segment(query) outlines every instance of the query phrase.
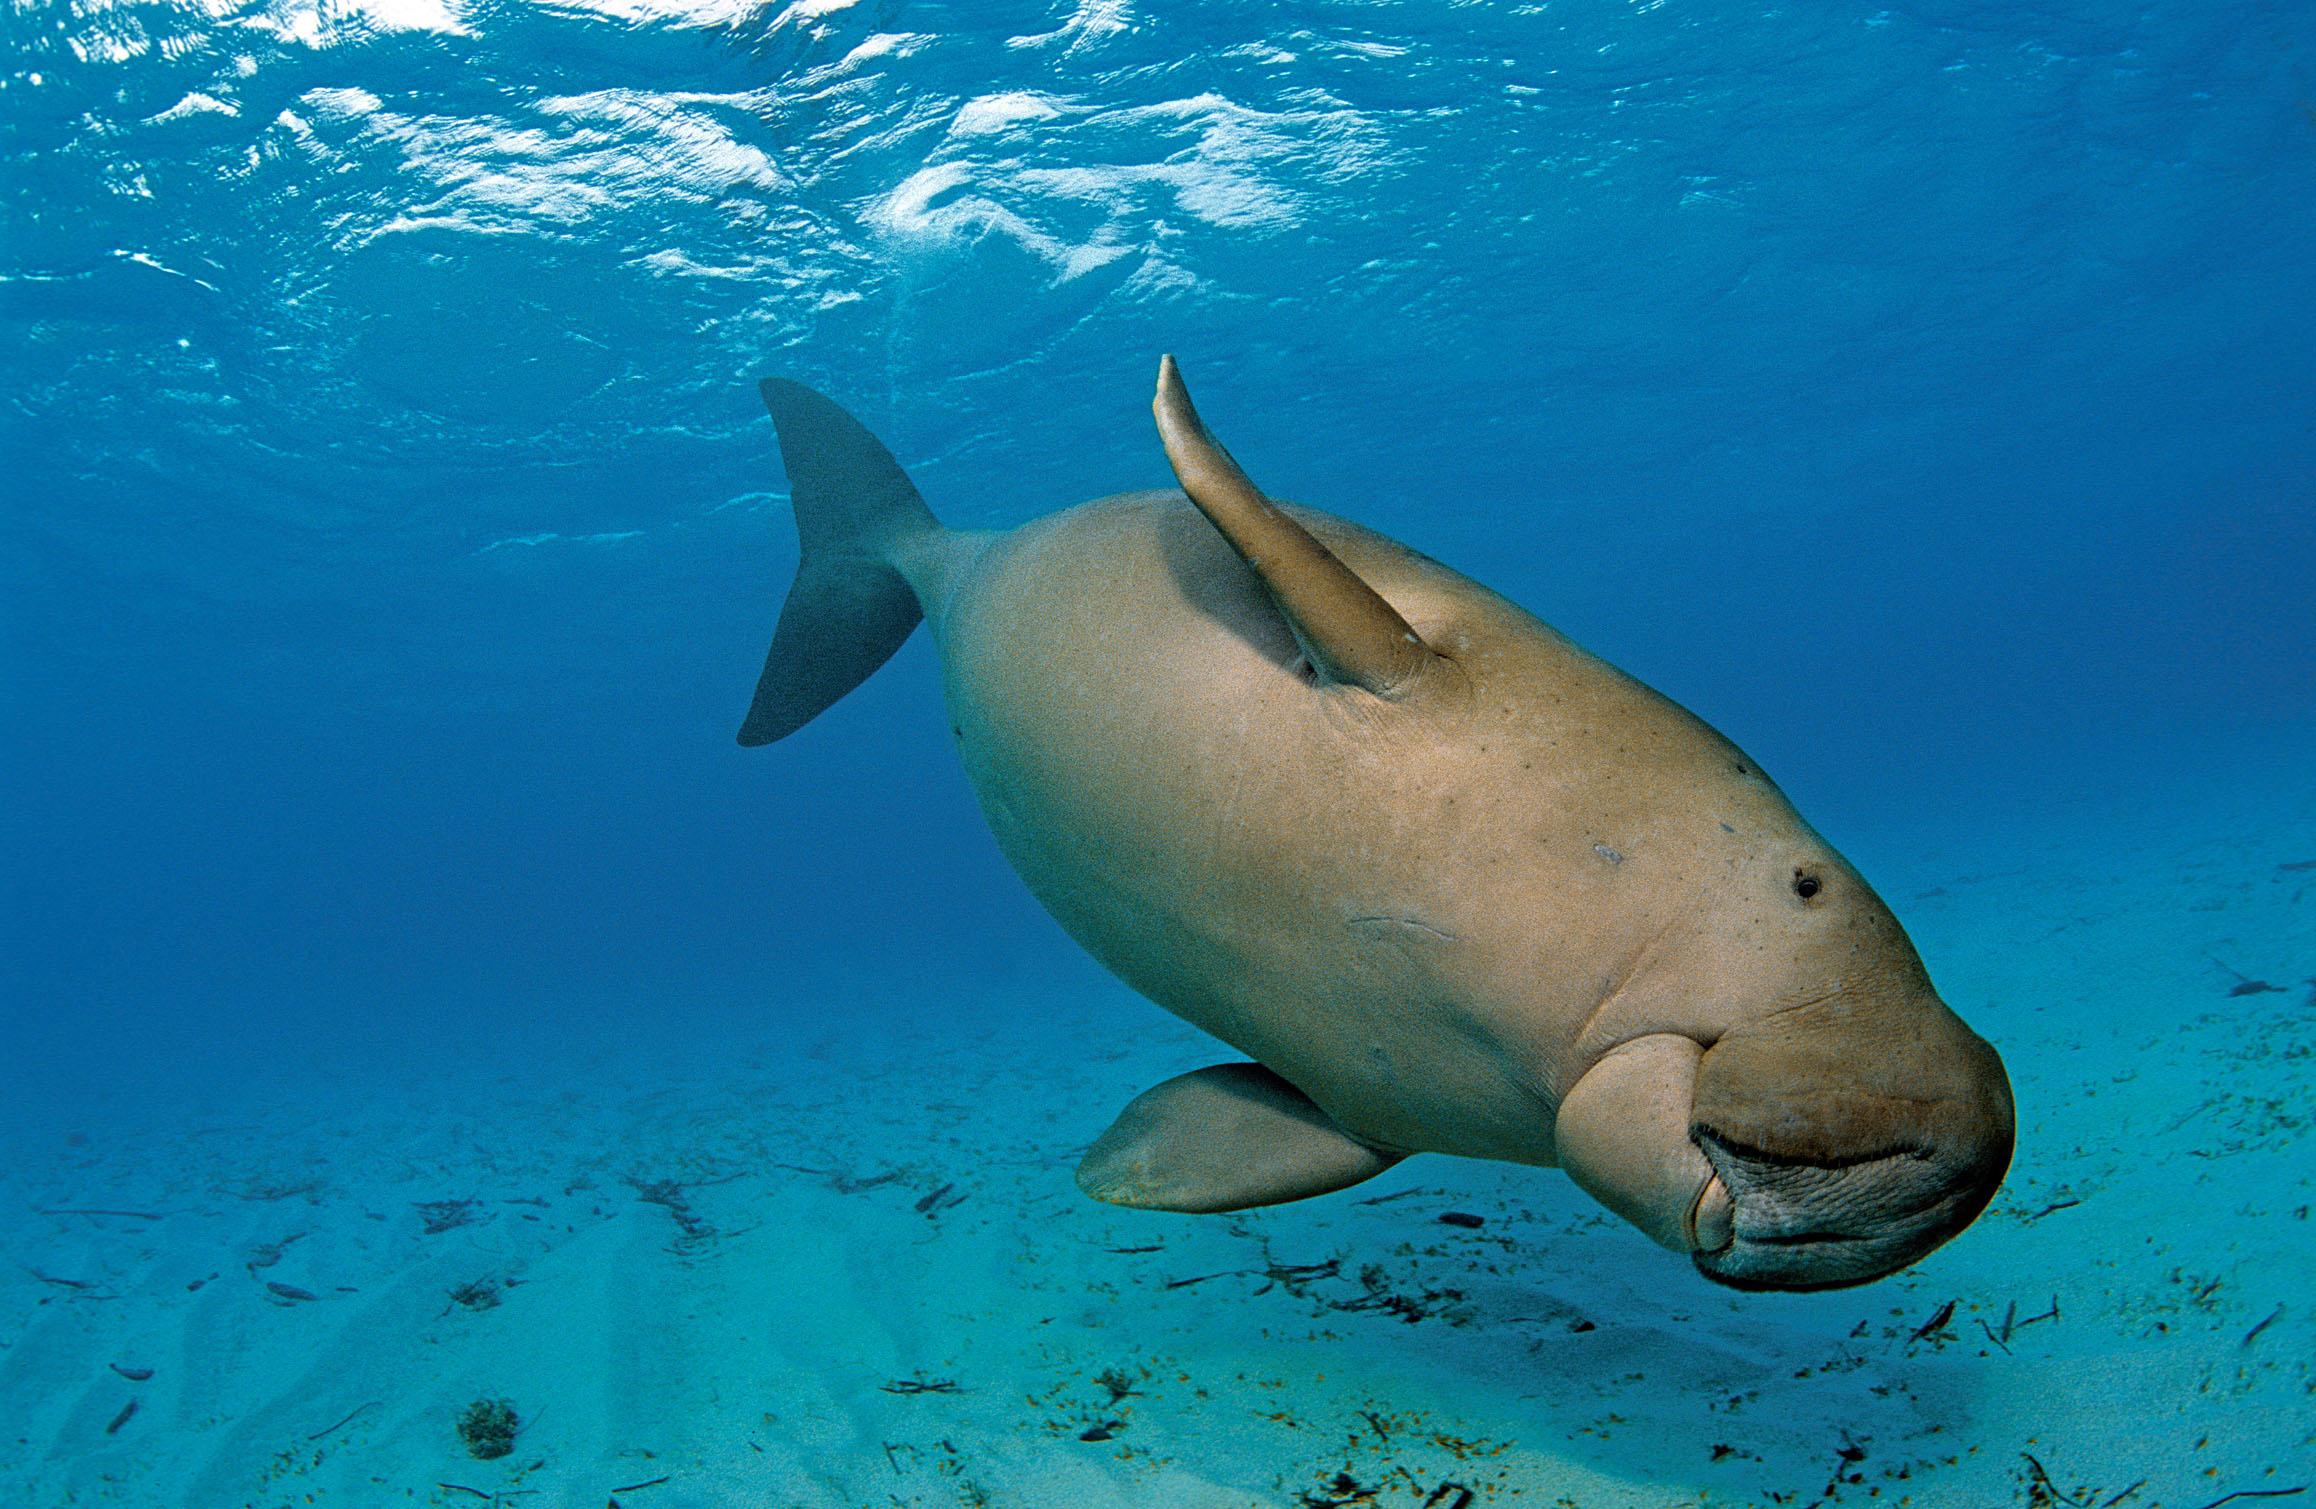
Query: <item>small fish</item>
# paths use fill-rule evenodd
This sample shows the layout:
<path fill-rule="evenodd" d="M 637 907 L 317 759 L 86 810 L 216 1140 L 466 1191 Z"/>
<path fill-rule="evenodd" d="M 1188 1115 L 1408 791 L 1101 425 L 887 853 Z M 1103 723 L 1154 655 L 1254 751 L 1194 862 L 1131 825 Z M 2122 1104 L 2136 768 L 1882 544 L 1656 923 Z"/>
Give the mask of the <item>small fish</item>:
<path fill-rule="evenodd" d="M 1472 1213 L 1460 1211 L 1448 1211 L 1440 1214 L 1437 1218 L 1439 1222 L 1467 1229 L 1477 1229 L 1485 1224 L 1485 1217 Z"/>
<path fill-rule="evenodd" d="M 269 1292 L 283 1299 L 296 1302 L 313 1301 L 318 1297 L 310 1291 L 291 1285 L 275 1281 L 269 1281 L 266 1286 Z"/>
<path fill-rule="evenodd" d="M 138 1382 L 146 1381 L 153 1377 L 153 1369 L 145 1367 L 130 1367 L 116 1362 L 109 1364 L 112 1370 L 127 1380 Z"/>

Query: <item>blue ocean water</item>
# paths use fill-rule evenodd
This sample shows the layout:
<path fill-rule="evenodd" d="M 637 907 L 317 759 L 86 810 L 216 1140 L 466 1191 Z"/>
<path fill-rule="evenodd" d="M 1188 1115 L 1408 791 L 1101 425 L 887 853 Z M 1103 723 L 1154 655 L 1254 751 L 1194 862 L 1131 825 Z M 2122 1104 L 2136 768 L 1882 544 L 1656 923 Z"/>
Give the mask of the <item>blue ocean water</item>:
<path fill-rule="evenodd" d="M 61 1140 L 234 1122 L 253 1104 L 323 1122 L 438 1076 L 584 1095 L 592 1073 L 711 1072 L 729 1041 L 866 1044 L 970 1011 L 976 1039 L 925 1051 L 963 1080 L 1072 1051 L 1028 1024 L 1093 1000 L 1124 1035 L 1173 1030 L 1102 977 L 1006 869 L 956 765 L 925 637 L 795 740 L 750 752 L 732 740 L 796 558 L 784 477 L 754 380 L 788 375 L 835 395 L 881 435 L 946 522 L 1002 528 L 1097 494 L 1171 483 L 1147 408 L 1158 354 L 1179 355 L 1209 419 L 1266 488 L 1382 529 L 1504 592 L 1736 738 L 1900 906 L 1942 982 L 2083 969 L 2066 945 L 1904 903 L 1965 875 L 2093 873 L 2080 912 L 2176 921 L 2213 892 L 2169 863 L 2198 832 L 2304 842 L 2316 755 L 2316 10 L 2280 3 L 1762 7 L 1707 0 L 1303 4 L 858 0 L 16 0 L 0 18 L 0 674 L 5 697 L 0 1122 L 37 1187 L 7 1216 L 9 1258 L 55 1277 L 51 1226 L 20 1211 L 67 1194 Z M 2268 932 L 2138 935 L 2222 1006 L 2205 952 L 2283 1012 L 2316 962 L 2308 904 L 2277 891 Z M 61 1503 L 113 1440 L 96 1423 L 1 1434 Z M 1047 1127 L 1054 1187 L 1122 1094 L 1097 1086 L 1080 1121 Z M 236 1439 L 193 1500 L 131 1477 L 121 1502 L 229 1502 Z M 812 1083 L 836 1071 L 773 1051 L 751 1073 Z M 2081 998 L 2112 996 L 2141 975 L 2124 948 Z M 28 1283 L 9 1311 L 21 1336 L 58 1293 Z M 1961 1012 L 2005 1044 L 1994 984 Z"/>

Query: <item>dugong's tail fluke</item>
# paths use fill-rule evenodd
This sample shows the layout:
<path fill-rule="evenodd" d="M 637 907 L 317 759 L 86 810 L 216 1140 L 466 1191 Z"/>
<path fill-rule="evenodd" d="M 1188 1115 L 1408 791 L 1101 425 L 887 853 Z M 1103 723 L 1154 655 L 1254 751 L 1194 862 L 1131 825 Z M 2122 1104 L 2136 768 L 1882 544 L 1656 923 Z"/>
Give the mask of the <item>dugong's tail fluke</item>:
<path fill-rule="evenodd" d="M 788 476 L 801 550 L 798 570 L 738 741 L 746 747 L 774 742 L 796 731 L 867 678 L 897 650 L 923 616 L 917 596 L 893 563 L 893 554 L 906 540 L 941 528 L 894 457 L 866 428 L 831 400 L 791 380 L 767 379 L 759 387 L 776 427 Z"/>

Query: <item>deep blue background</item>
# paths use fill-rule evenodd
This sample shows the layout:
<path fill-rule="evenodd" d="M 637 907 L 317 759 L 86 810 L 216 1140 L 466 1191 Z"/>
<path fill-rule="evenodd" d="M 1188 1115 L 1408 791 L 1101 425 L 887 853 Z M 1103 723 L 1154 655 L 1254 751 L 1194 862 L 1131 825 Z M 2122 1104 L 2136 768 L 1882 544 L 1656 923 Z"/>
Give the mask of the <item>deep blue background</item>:
<path fill-rule="evenodd" d="M 7 1074 L 55 1099 L 125 1080 L 227 1093 L 242 1074 L 583 1040 L 662 1044 L 780 1008 L 833 1020 L 880 1003 L 1079 987 L 1092 974 L 1002 868 L 948 751 L 923 642 L 821 723 L 768 752 L 731 742 L 795 556 L 771 434 L 748 379 L 775 371 L 824 385 L 880 430 L 945 518 L 985 526 L 1167 477 L 1146 413 L 1156 354 L 1178 351 L 1208 416 L 1266 488 L 1373 523 L 1490 582 L 1718 723 L 1864 862 L 1936 838 L 1966 856 L 2055 841 L 2057 811 L 2159 812 L 2185 782 L 2279 789 L 2316 765 L 2316 11 L 2286 4 L 1833 6 L 1314 4 L 483 4 L 42 5 L 0 17 L 0 453 Z"/>

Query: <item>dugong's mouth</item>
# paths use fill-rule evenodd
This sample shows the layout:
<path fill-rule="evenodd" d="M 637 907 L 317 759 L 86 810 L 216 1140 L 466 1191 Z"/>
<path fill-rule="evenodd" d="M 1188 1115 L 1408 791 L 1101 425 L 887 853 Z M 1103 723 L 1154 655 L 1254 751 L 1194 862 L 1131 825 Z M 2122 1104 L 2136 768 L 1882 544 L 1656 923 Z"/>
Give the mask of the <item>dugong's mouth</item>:
<path fill-rule="evenodd" d="M 1695 1264 L 1708 1279 L 1743 1290 L 1817 1290 L 1865 1283 L 1902 1268 L 1937 1245 L 1962 1224 L 1953 1220 L 1955 1203 L 1927 1150 L 1905 1146 L 1838 1160 L 1783 1158 L 1699 1124 L 1690 1135 L 1713 1169 L 1692 1207 L 1689 1222 Z"/>

